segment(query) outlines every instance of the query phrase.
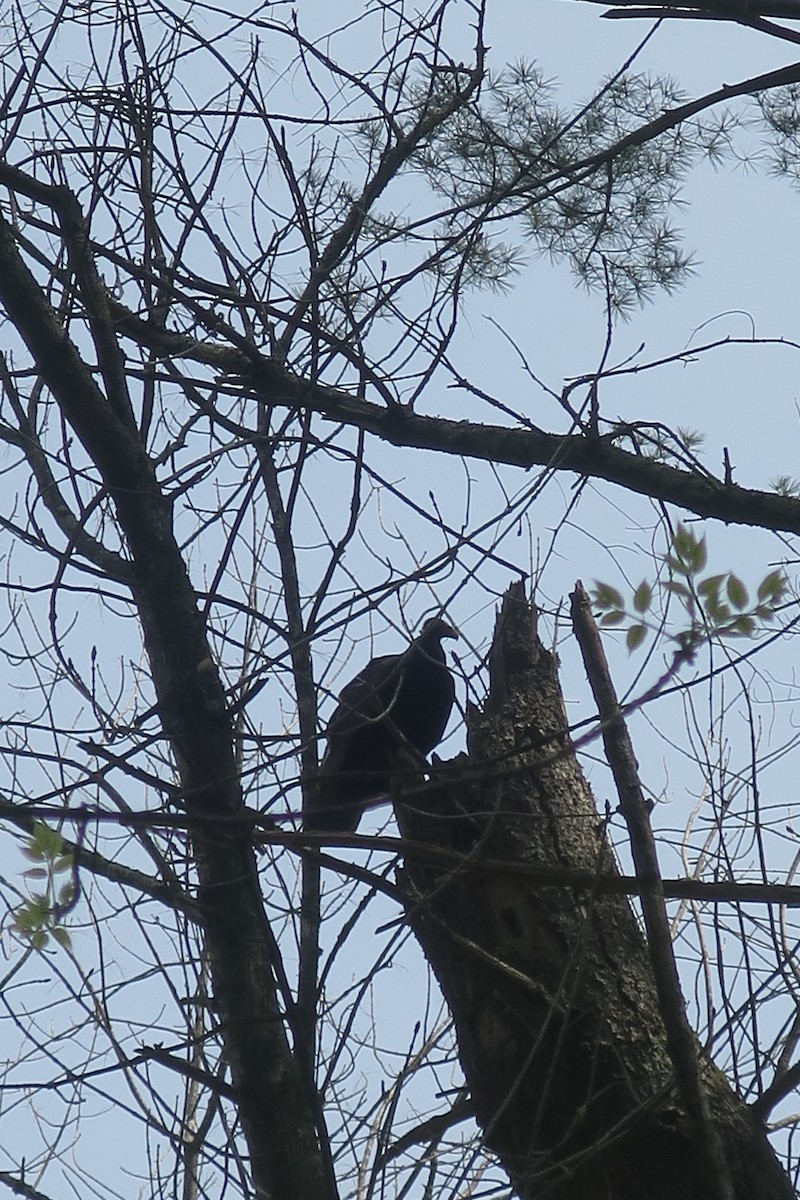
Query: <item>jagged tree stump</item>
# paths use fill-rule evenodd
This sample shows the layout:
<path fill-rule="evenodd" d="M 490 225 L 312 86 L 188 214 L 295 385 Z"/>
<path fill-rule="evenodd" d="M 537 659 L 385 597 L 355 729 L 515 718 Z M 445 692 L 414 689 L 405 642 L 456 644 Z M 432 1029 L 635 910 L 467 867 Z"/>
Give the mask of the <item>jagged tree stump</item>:
<path fill-rule="evenodd" d="M 461 1059 L 485 1141 L 502 1161 L 519 1196 L 574 1200 L 704 1200 L 709 1191 L 694 1133 L 678 1101 L 645 940 L 628 900 L 623 896 L 543 884 L 532 877 L 531 866 L 580 868 L 604 877 L 617 871 L 594 801 L 571 746 L 555 661 L 536 636 L 536 615 L 519 584 L 508 591 L 497 622 L 490 665 L 491 688 L 483 709 L 468 712 L 468 753 L 436 774 L 435 783 L 395 799 L 398 821 L 404 838 L 450 848 L 464 857 L 461 864 L 444 865 L 421 853 L 409 852 L 400 879 L 408 900 L 409 920 L 439 980 L 456 1024 Z M 707 1062 L 703 1069 L 713 1117 L 731 1166 L 737 1200 L 790 1200 L 794 1193 L 761 1128 L 719 1070 Z"/>

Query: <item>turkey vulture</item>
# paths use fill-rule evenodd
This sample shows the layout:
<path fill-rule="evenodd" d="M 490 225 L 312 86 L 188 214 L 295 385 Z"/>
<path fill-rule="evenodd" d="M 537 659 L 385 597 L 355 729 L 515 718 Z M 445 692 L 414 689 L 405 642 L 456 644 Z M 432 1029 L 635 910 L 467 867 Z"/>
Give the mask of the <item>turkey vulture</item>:
<path fill-rule="evenodd" d="M 368 801 L 388 789 L 398 750 L 405 745 L 425 757 L 441 740 L 454 701 L 454 685 L 440 640 L 459 636 L 442 618 L 430 618 L 403 653 L 374 658 L 344 688 L 327 728 L 327 747 L 305 823 L 306 831 L 354 832 Z"/>

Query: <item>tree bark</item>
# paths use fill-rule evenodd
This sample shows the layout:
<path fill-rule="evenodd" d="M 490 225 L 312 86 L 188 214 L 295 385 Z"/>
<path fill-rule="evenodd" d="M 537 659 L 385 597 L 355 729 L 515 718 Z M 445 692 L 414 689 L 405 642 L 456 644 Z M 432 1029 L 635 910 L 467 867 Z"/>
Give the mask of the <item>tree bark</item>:
<path fill-rule="evenodd" d="M 456 1024 L 461 1059 L 486 1144 L 504 1164 L 520 1197 L 545 1196 L 560 1200 L 677 1200 L 709 1196 L 706 1149 L 697 1145 L 696 1129 L 679 1102 L 646 941 L 626 897 L 538 885 L 513 865 L 550 864 L 614 875 L 616 866 L 590 792 L 565 731 L 567 722 L 554 659 L 537 638 L 535 612 L 518 584 L 505 597 L 492 644 L 490 693 L 482 709 L 468 712 L 468 755 L 442 769 L 442 782 L 395 800 L 403 837 L 457 849 L 464 857 L 461 868 L 444 867 L 409 853 L 400 879 L 409 903 L 409 919 L 440 982 Z M 757 1119 L 697 1046 L 708 1106 L 740 1200 L 788 1200 L 795 1194 Z M 488 860 L 508 862 L 508 872 L 481 868 Z"/>

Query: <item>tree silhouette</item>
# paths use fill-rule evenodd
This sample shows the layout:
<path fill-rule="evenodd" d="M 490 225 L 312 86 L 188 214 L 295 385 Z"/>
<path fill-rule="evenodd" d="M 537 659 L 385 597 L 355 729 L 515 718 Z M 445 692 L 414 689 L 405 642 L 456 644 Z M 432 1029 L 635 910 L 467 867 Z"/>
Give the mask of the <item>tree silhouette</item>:
<path fill-rule="evenodd" d="M 800 506 L 792 480 L 756 491 L 705 465 L 693 436 L 660 421 L 610 419 L 603 390 L 656 362 L 612 362 L 613 316 L 686 281 L 692 262 L 670 220 L 676 192 L 693 163 L 722 152 L 729 128 L 717 108 L 756 94 L 769 130 L 786 138 L 797 64 L 683 101 L 672 84 L 619 70 L 574 111 L 559 107 L 540 70 L 525 64 L 489 72 L 485 4 L 439 4 L 421 15 L 384 2 L 321 20 L 267 6 L 246 14 L 193 5 L 11 6 L 5 14 L 0 270 L 4 571 L 3 871 L 3 1185 L 16 1194 L 55 1200 L 63 1194 L 313 1197 L 505 1193 L 527 1196 L 791 1196 L 796 1162 L 792 1139 L 767 1142 L 767 1122 L 796 1084 L 795 864 L 771 839 L 782 822 L 763 804 L 759 772 L 792 743 L 760 744 L 758 718 L 748 710 L 747 767 L 729 766 L 722 730 L 731 678 L 745 712 L 757 663 L 797 622 L 784 583 L 751 601 L 732 570 L 703 581 L 676 553 L 675 518 L 710 518 L 779 535 L 759 565 L 762 588 L 791 562 Z M 301 830 L 319 781 L 318 741 L 344 682 L 368 658 L 391 652 L 442 611 L 459 626 L 456 733 L 430 767 L 399 753 L 386 784 L 401 837 L 380 798 L 357 834 Z M 602 547 L 618 536 L 585 499 L 590 482 L 655 516 L 652 549 L 632 611 L 668 663 L 620 705 L 580 587 L 572 613 L 595 693 L 583 722 L 568 715 L 537 619 L 570 651 L 546 570 L 577 509 Z M 510 293 L 531 244 L 601 292 L 609 331 L 601 363 L 559 390 L 540 383 L 520 348 L 497 336 L 527 371 L 518 394 L 500 371 L 489 389 L 471 355 L 470 306 L 481 288 Z M 685 825 L 674 872 L 676 836 L 652 820 L 623 717 L 652 712 L 673 695 L 686 707 L 688 756 L 709 785 Z M 578 760 L 603 745 L 619 799 L 593 801 Z M 725 638 L 764 617 L 775 631 L 736 655 Z M 543 562 L 516 537 L 535 528 L 556 530 Z M 715 353 L 713 343 L 669 355 L 662 368 Z M 611 581 L 605 618 L 624 620 L 626 602 Z M 707 738 L 693 704 L 708 694 Z M 777 709 L 794 688 L 772 678 Z"/>

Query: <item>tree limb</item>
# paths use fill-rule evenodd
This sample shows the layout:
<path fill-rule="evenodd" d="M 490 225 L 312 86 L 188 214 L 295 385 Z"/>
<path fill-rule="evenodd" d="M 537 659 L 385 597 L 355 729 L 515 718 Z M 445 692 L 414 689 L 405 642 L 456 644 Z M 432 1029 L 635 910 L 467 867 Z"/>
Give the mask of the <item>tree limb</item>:
<path fill-rule="evenodd" d="M 112 499 L 134 563 L 133 591 L 143 631 L 161 716 L 179 771 L 186 811 L 211 819 L 239 813 L 243 804 L 233 751 L 233 729 L 220 676 L 210 652 L 196 596 L 172 528 L 172 514 L 121 394 L 114 405 L 107 400 L 17 249 L 12 227 L 0 216 L 0 303 L 27 345 L 48 388 L 96 466 Z M 292 1055 L 278 1002 L 268 934 L 252 847 L 246 826 L 214 828 L 201 821 L 191 831 L 200 883 L 199 900 L 223 1035 L 250 1155 L 255 1191 L 260 1200 L 280 1195 L 287 1179 L 292 1178 L 299 1194 L 318 1200 L 326 1195 L 314 1126 L 297 1062 Z"/>
<path fill-rule="evenodd" d="M 655 842 L 633 748 L 614 688 L 598 629 L 591 612 L 590 598 L 579 582 L 571 598 L 572 622 L 602 724 L 606 756 L 616 784 L 621 810 L 628 827 L 634 864 L 642 884 L 641 900 L 660 1011 L 667 1035 L 667 1047 L 674 1067 L 682 1101 L 694 1125 L 696 1143 L 705 1159 L 707 1193 L 721 1200 L 731 1200 L 734 1194 L 727 1161 L 712 1119 L 698 1058 L 699 1045 L 689 1025 L 673 950 Z"/>

